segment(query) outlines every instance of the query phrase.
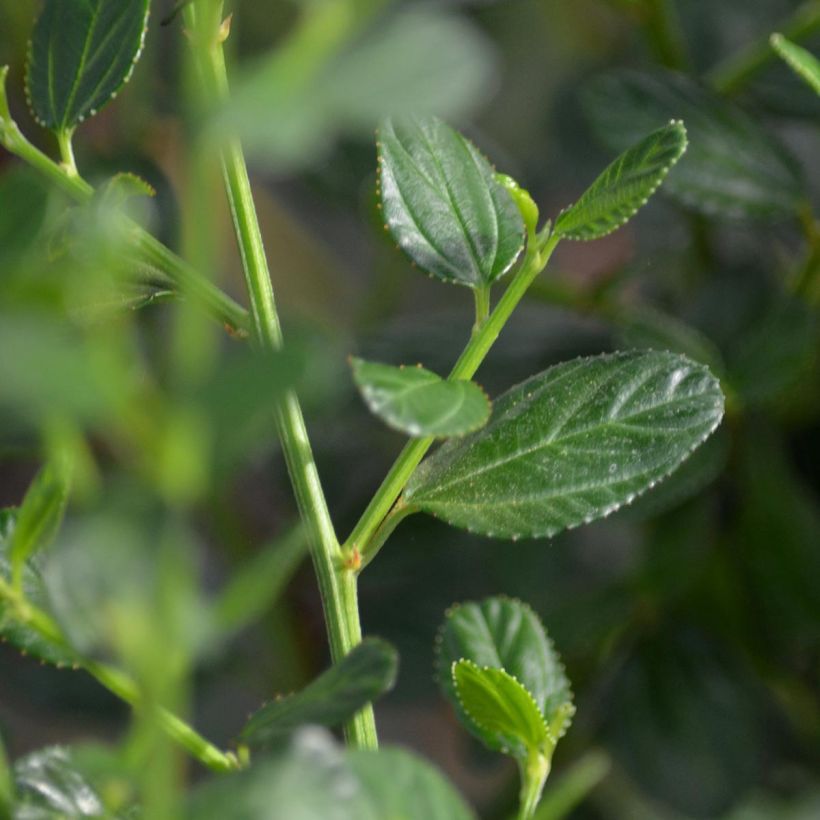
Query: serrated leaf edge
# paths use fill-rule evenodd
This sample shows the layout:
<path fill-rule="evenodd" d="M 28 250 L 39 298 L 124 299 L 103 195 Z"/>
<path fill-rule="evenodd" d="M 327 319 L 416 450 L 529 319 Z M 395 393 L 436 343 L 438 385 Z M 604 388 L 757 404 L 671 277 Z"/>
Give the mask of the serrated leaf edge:
<path fill-rule="evenodd" d="M 672 169 L 677 163 L 688 148 L 688 135 L 683 120 L 670 119 L 666 127 L 678 126 L 682 128 L 684 139 L 679 151 L 675 157 L 660 173 L 656 183 L 642 200 L 620 221 L 603 233 L 597 234 L 593 237 L 584 237 L 561 232 L 558 228 L 560 218 L 563 214 L 568 212 L 577 204 L 577 200 L 561 210 L 554 220 L 555 231 L 564 239 L 575 242 L 591 241 L 605 237 L 618 230 L 631 220 L 633 216 L 647 204 L 649 200 L 662 184 Z"/>

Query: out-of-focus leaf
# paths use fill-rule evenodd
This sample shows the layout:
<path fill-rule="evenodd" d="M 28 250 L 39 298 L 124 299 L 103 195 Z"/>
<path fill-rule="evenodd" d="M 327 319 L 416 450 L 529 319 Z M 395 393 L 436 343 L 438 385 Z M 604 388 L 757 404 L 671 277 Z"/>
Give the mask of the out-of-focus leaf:
<path fill-rule="evenodd" d="M 586 754 L 575 762 L 560 777 L 551 779 L 535 814 L 532 820 L 562 820 L 569 815 L 608 774 L 611 767 L 611 761 L 605 753 L 598 751 L 593 751 Z"/>
<path fill-rule="evenodd" d="M 650 797 L 688 817 L 718 818 L 737 801 L 758 778 L 762 738 L 759 723 L 759 706 L 742 683 L 742 670 L 735 669 L 725 651 L 705 644 L 699 636 L 686 632 L 674 632 L 640 645 L 621 671 L 606 706 L 610 755 Z"/>
<path fill-rule="evenodd" d="M 689 137 L 689 150 L 667 177 L 664 190 L 683 204 L 712 217 L 782 219 L 794 214 L 805 194 L 796 162 L 781 145 L 740 109 L 687 77 L 672 73 L 642 74 L 631 70 L 607 73 L 593 81 L 586 90 L 585 107 L 602 140 L 615 150 L 623 150 L 647 132 L 676 117 L 685 121 Z"/>
<path fill-rule="evenodd" d="M 37 474 L 18 509 L 9 549 L 9 559 L 14 570 L 23 565 L 34 553 L 47 547 L 55 537 L 61 524 L 69 496 L 71 476 L 71 467 L 65 455 L 57 453 Z"/>
<path fill-rule="evenodd" d="M 0 179 L 0 202 L 15 203 L 13 207 L 8 206 L 0 209 L 0 268 L 6 277 L 13 269 L 15 264 L 31 247 L 44 222 L 47 203 L 47 192 L 40 179 L 31 168 L 21 166 L 4 169 Z"/>
<path fill-rule="evenodd" d="M 469 602 L 456 605 L 449 610 L 437 638 L 436 659 L 438 681 L 450 701 L 458 709 L 460 704 L 453 685 L 452 667 L 459 659 L 467 659 L 482 667 L 502 668 L 522 684 L 533 697 L 539 710 L 549 719 L 558 707 L 573 700 L 570 685 L 561 662 L 536 613 L 526 603 L 503 597 L 492 597 L 479 602 Z"/>
<path fill-rule="evenodd" d="M 674 121 L 649 135 L 623 153 L 606 169 L 574 204 L 560 213 L 555 222 L 555 232 L 566 239 L 591 240 L 607 235 L 626 223 L 648 200 L 661 184 L 666 176 L 685 151 L 687 144 L 686 130 L 682 122 Z"/>
<path fill-rule="evenodd" d="M 447 442 L 420 466 L 409 481 L 404 496 L 406 503 L 473 532 L 499 537 L 544 536 L 602 517 L 625 505 L 677 468 L 715 429 L 723 414 L 723 398 L 718 382 L 706 368 L 676 354 L 656 352 L 628 352 L 576 360 L 555 366 L 514 388 L 495 401 L 493 416 L 485 428 L 463 439 Z"/>
<path fill-rule="evenodd" d="M 445 281 L 478 288 L 487 286 L 510 270 L 524 247 L 524 222 L 509 193 L 497 180 L 490 164 L 468 140 L 437 118 L 401 118 L 384 122 L 378 133 L 380 190 L 386 224 L 400 248 L 422 269 Z"/>
<path fill-rule="evenodd" d="M 389 818 L 393 820 L 470 820 L 475 816 L 448 781 L 426 761 L 402 749 L 388 747 L 377 752 L 356 750 L 349 751 L 346 756 L 348 764 L 360 780 L 372 806 L 374 818 Z"/>
<path fill-rule="evenodd" d="M 755 795 L 742 803 L 739 807 L 728 814 L 722 820 L 815 820 L 820 814 L 820 788 L 815 786 L 806 791 L 806 793 L 793 798 L 782 798 L 763 793 Z"/>
<path fill-rule="evenodd" d="M 469 719 L 471 728 L 490 749 L 509 754 L 524 762 L 530 754 L 550 744 L 550 737 L 546 722 L 531 693 L 515 678 L 502 669 L 490 667 L 480 667 L 468 660 L 461 660 L 453 664 L 452 673 L 454 686 L 462 711 Z"/>
<path fill-rule="evenodd" d="M 0 818 L 11 818 L 11 811 L 15 796 L 15 790 L 10 767 L 4 744 L 0 735 Z"/>
<path fill-rule="evenodd" d="M 250 768 L 241 772 L 221 777 L 195 790 L 189 800 L 185 816 L 194 820 L 223 820 L 228 817 L 246 820 L 269 820 L 280 817 L 303 820 L 396 820 L 468 820 L 473 816 L 446 781 L 425 763 L 406 752 L 395 750 L 343 752 L 323 729 L 310 728 L 299 731 L 287 746 L 272 756 L 255 759 Z"/>
<path fill-rule="evenodd" d="M 481 388 L 472 381 L 446 381 L 434 373 L 421 367 L 395 367 L 354 358 L 351 362 L 354 379 L 371 412 L 392 427 L 411 436 L 431 436 L 446 437 L 462 435 L 480 428 L 489 418 L 491 407 L 489 400 Z"/>
<path fill-rule="evenodd" d="M 359 710 L 389 690 L 394 685 L 398 667 L 398 654 L 390 644 L 378 638 L 367 638 L 342 659 L 297 693 L 274 701 L 264 706 L 253 715 L 242 731 L 240 738 L 253 747 L 265 748 L 305 724 L 316 724 L 334 728 L 353 717 Z"/>
<path fill-rule="evenodd" d="M 816 91 L 820 95 L 820 61 L 806 49 L 793 43 L 781 34 L 773 34 L 771 38 L 771 45 L 783 60 Z"/>
<path fill-rule="evenodd" d="M 34 115 L 43 126 L 59 132 L 70 132 L 82 121 L 95 113 L 115 96 L 129 78 L 143 47 L 149 12 L 149 0 L 47 0 L 33 32 L 27 69 L 27 92 Z"/>
<path fill-rule="evenodd" d="M 311 64 L 300 80 L 294 76 L 292 63 L 276 54 L 259 62 L 234 84 L 231 102 L 219 121 L 229 129 L 238 128 L 249 151 L 276 169 L 294 169 L 328 148 L 337 134 L 368 135 L 382 118 L 399 113 L 435 114 L 459 117 L 485 97 L 493 82 L 494 60 L 487 40 L 472 26 L 454 14 L 432 6 L 420 8 L 399 7 L 376 19 L 362 34 L 320 65 Z"/>
<path fill-rule="evenodd" d="M 14 767 L 15 783 L 18 797 L 13 816 L 14 820 L 74 820 L 78 818 L 112 818 L 97 791 L 75 767 L 71 750 L 60 746 L 51 746 L 33 753 L 17 761 Z"/>
<path fill-rule="evenodd" d="M 76 660 L 73 654 L 61 646 L 54 645 L 41 636 L 39 632 L 15 619 L 4 600 L 0 596 L 0 638 L 7 641 L 21 651 L 39 659 L 60 666 L 74 664 Z M 51 615 L 50 603 L 38 564 L 35 560 L 28 560 L 23 568 L 22 586 L 27 602 Z M 13 509 L 0 509 L 0 574 L 7 582 L 11 580 L 11 566 L 9 558 L 9 548 L 13 535 L 17 511 Z"/>

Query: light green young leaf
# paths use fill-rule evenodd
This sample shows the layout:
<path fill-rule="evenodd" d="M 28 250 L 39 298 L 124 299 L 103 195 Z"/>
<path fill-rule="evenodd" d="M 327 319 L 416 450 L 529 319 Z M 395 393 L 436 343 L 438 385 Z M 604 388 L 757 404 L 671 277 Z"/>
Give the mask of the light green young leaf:
<path fill-rule="evenodd" d="M 389 120 L 379 128 L 378 145 L 381 196 L 386 224 L 400 248 L 422 269 L 442 280 L 475 288 L 487 286 L 510 270 L 524 246 L 524 222 L 509 193 L 497 180 L 491 166 L 470 142 L 436 117 Z"/>
<path fill-rule="evenodd" d="M 79 123 L 96 112 L 114 97 L 129 78 L 143 47 L 149 12 L 149 0 L 47 0 L 35 26 L 30 46 L 26 80 L 28 97 L 34 115 L 42 125 L 56 132 L 70 133 Z"/>
<path fill-rule="evenodd" d="M 674 353 L 635 351 L 580 359 L 555 366 L 512 389 L 495 401 L 493 416 L 485 428 L 463 439 L 447 442 L 419 467 L 408 483 L 404 496 L 406 503 L 473 532 L 505 538 L 552 536 L 560 531 L 605 516 L 629 502 L 672 472 L 717 426 L 723 414 L 723 396 L 718 382 L 708 369 Z"/>
<path fill-rule="evenodd" d="M 71 467 L 67 460 L 59 454 L 53 458 L 38 472 L 28 490 L 18 510 L 9 549 L 9 559 L 15 572 L 36 552 L 48 546 L 55 536 L 61 524 L 69 496 Z"/>
<path fill-rule="evenodd" d="M 502 668 L 517 679 L 532 695 L 540 711 L 549 719 L 561 705 L 572 701 L 572 692 L 561 661 L 540 620 L 531 607 L 520 601 L 497 595 L 478 602 L 467 602 L 453 606 L 447 613 L 437 638 L 436 661 L 439 682 L 445 694 L 457 709 L 459 704 L 453 685 L 452 665 L 462 658 L 472 661 L 479 666 Z"/>
<path fill-rule="evenodd" d="M 726 218 L 781 219 L 792 216 L 805 196 L 798 165 L 788 151 L 742 110 L 690 78 L 670 72 L 647 74 L 631 71 L 615 71 L 597 78 L 585 89 L 585 107 L 602 141 L 614 150 L 625 150 L 645 134 L 674 118 L 685 121 L 689 139 L 689 149 L 664 182 L 664 191 L 686 206 L 713 217 Z"/>
<path fill-rule="evenodd" d="M 452 670 L 455 691 L 463 711 L 469 719 L 476 732 L 490 749 L 510 754 L 520 760 L 526 760 L 528 756 L 551 745 L 551 738 L 543 716 L 529 691 L 514 677 L 502 669 L 491 667 L 480 667 L 467 659 L 454 662 Z"/>
<path fill-rule="evenodd" d="M 351 363 L 354 379 L 370 411 L 390 426 L 411 436 L 434 436 L 445 437 L 463 435 L 481 428 L 489 419 L 491 408 L 489 400 L 481 388 L 472 381 L 446 381 L 434 373 L 421 367 L 396 367 L 352 358 Z"/>
<path fill-rule="evenodd" d="M 58 666 L 65 666 L 76 662 L 75 656 L 63 647 L 54 645 L 45 640 L 38 632 L 15 619 L 6 601 L 0 595 L 0 639 L 7 641 L 22 652 Z M 23 566 L 22 580 L 23 592 L 27 601 L 38 608 L 50 614 L 50 602 L 35 556 Z M 0 578 L 9 583 L 11 579 L 11 566 L 9 558 L 10 544 L 14 531 L 17 509 L 0 509 Z"/>
<path fill-rule="evenodd" d="M 806 49 L 792 42 L 779 33 L 774 33 L 770 39 L 770 43 L 779 56 L 820 95 L 820 61 Z"/>
<path fill-rule="evenodd" d="M 395 682 L 398 665 L 398 654 L 390 644 L 378 638 L 367 638 L 340 661 L 332 666 L 301 691 L 266 705 L 253 715 L 242 731 L 240 738 L 252 747 L 263 748 L 293 732 L 302 725 L 309 724 L 337 727 L 354 716 L 364 706 L 392 688 Z"/>
<path fill-rule="evenodd" d="M 566 238 L 580 240 L 594 239 L 607 235 L 627 222 L 649 199 L 684 152 L 687 145 L 686 131 L 682 122 L 673 121 L 648 136 L 617 158 L 595 181 L 576 203 L 564 210 L 556 219 L 555 232 Z"/>

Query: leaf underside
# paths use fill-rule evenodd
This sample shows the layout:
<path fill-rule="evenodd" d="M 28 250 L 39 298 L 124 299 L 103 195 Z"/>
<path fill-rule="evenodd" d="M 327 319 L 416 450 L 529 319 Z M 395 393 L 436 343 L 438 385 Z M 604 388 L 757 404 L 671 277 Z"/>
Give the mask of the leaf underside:
<path fill-rule="evenodd" d="M 423 270 L 442 280 L 475 288 L 487 286 L 510 270 L 524 246 L 524 226 L 522 218 L 510 195 L 496 179 L 489 163 L 468 140 L 435 117 L 390 119 L 379 128 L 378 141 L 381 198 L 386 225 L 402 250 Z"/>
<path fill-rule="evenodd" d="M 718 382 L 708 369 L 674 353 L 634 351 L 579 359 L 553 367 L 515 387 L 496 400 L 489 425 L 468 437 L 447 442 L 419 467 L 406 486 L 405 502 L 457 526 L 485 535 L 510 538 L 551 536 L 562 530 L 608 515 L 666 477 L 715 429 L 723 414 L 723 396 Z"/>
<path fill-rule="evenodd" d="M 566 238 L 580 240 L 591 240 L 607 235 L 627 222 L 647 201 L 683 154 L 687 147 L 686 131 L 682 122 L 673 122 L 649 135 L 616 159 L 595 181 L 579 200 L 560 214 L 556 220 L 555 232 Z"/>
<path fill-rule="evenodd" d="M 149 0 L 46 0 L 43 10 L 35 25 L 30 45 L 27 69 L 27 92 L 32 112 L 40 124 L 57 132 L 69 131 L 112 99 L 129 79 L 143 46 L 149 13 Z"/>
<path fill-rule="evenodd" d="M 793 214 L 805 195 L 798 165 L 789 152 L 745 112 L 690 78 L 671 72 L 642 73 L 627 70 L 611 72 L 595 79 L 586 89 L 584 106 L 602 141 L 615 151 L 625 150 L 647 133 L 672 119 L 682 119 L 686 124 L 689 140 L 688 150 L 664 182 L 664 191 L 684 205 L 708 215 L 722 218 L 783 219 Z"/>
<path fill-rule="evenodd" d="M 479 385 L 469 381 L 447 381 L 430 371 L 420 367 L 397 367 L 352 358 L 351 363 L 354 379 L 370 411 L 390 426 L 411 436 L 458 436 L 477 430 L 488 421 L 491 408 L 489 400 Z"/>
<path fill-rule="evenodd" d="M 792 42 L 780 34 L 774 34 L 771 39 L 772 46 L 781 58 L 801 77 L 809 84 L 816 93 L 820 95 L 820 61 L 806 49 Z"/>
<path fill-rule="evenodd" d="M 489 748 L 511 754 L 519 759 L 525 760 L 529 752 L 543 748 L 550 737 L 544 718 L 531 694 L 518 680 L 503 669 L 491 667 L 481 667 L 469 660 L 460 660 L 453 664 L 452 673 L 456 693 L 464 712 L 472 722 L 478 734 Z"/>
<path fill-rule="evenodd" d="M 367 638 L 340 661 L 322 674 L 300 692 L 267 704 L 253 715 L 241 734 L 242 740 L 254 747 L 264 746 L 292 732 L 302 725 L 311 724 L 332 727 L 341 725 L 367 704 L 392 688 L 396 677 L 398 662 L 397 650 L 381 639 Z"/>

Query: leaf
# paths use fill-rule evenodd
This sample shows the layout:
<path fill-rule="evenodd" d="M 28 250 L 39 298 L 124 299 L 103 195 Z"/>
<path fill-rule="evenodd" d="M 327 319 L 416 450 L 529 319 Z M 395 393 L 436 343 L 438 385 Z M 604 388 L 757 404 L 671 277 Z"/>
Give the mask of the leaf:
<path fill-rule="evenodd" d="M 800 76 L 811 86 L 816 93 L 820 94 L 820 61 L 806 49 L 793 43 L 781 34 L 775 33 L 770 38 L 771 45 L 781 58 Z"/>
<path fill-rule="evenodd" d="M 450 783 L 427 762 L 402 749 L 388 747 L 378 751 L 360 750 L 349 750 L 346 756 L 348 764 L 362 783 L 372 805 L 375 818 L 389 818 L 393 820 L 469 820 L 474 816 Z"/>
<path fill-rule="evenodd" d="M 468 660 L 461 660 L 453 664 L 452 673 L 456 693 L 462 708 L 483 741 L 491 749 L 510 754 L 520 760 L 526 760 L 529 754 L 549 744 L 549 732 L 543 716 L 530 693 L 519 681 L 502 669 L 490 667 L 480 667 Z"/>
<path fill-rule="evenodd" d="M 575 204 L 564 210 L 556 219 L 555 232 L 568 239 L 589 240 L 605 236 L 623 225 L 645 204 L 686 150 L 687 144 L 686 131 L 682 122 L 673 121 L 648 136 L 617 158 L 597 179 Z"/>
<path fill-rule="evenodd" d="M 351 363 L 354 379 L 370 411 L 392 427 L 411 436 L 436 436 L 445 437 L 462 435 L 482 427 L 489 418 L 491 407 L 489 400 L 480 387 L 472 381 L 446 381 L 434 373 L 421 367 L 396 367 L 352 358 Z"/>
<path fill-rule="evenodd" d="M 32 753 L 17 761 L 13 769 L 18 799 L 15 807 L 14 820 L 74 820 L 78 818 L 105 818 L 109 820 L 134 816 L 130 813 L 113 815 L 105 804 L 98 789 L 78 767 L 75 753 L 72 749 L 61 746 L 51 746 Z"/>
<path fill-rule="evenodd" d="M 305 55 L 307 66 L 301 82 L 294 76 L 293 63 L 285 49 L 259 61 L 234 83 L 231 102 L 217 120 L 217 128 L 238 130 L 248 151 L 278 170 L 299 168 L 327 149 L 338 135 L 368 137 L 383 118 L 396 114 L 463 116 L 485 98 L 494 81 L 495 56 L 488 39 L 464 18 L 444 10 L 440 5 L 420 7 L 404 6 L 387 10 L 330 56 L 317 48 Z"/>
<path fill-rule="evenodd" d="M 242 731 L 241 739 L 253 747 L 264 747 L 305 724 L 317 724 L 329 727 L 339 726 L 351 718 L 364 706 L 393 687 L 397 673 L 398 657 L 396 650 L 382 639 L 367 638 L 351 652 L 299 692 L 268 704 L 255 713 Z"/>
<path fill-rule="evenodd" d="M 15 619 L 0 595 L 0 638 L 7 641 L 25 654 L 31 655 L 41 660 L 60 666 L 76 664 L 76 659 L 73 654 L 63 647 L 52 644 L 42 637 L 40 633 Z M 24 565 L 22 579 L 23 591 L 28 602 L 49 614 L 51 610 L 50 602 L 37 561 L 29 560 Z M 9 548 L 13 535 L 17 513 L 16 509 L 0 509 L 0 577 L 7 581 L 11 580 L 11 567 L 9 559 Z"/>
<path fill-rule="evenodd" d="M 726 218 L 783 219 L 793 215 L 805 194 L 797 164 L 787 150 L 739 108 L 691 79 L 671 72 L 648 74 L 631 71 L 605 73 L 589 85 L 584 96 L 585 108 L 602 141 L 614 150 L 624 150 L 646 133 L 674 118 L 685 121 L 689 139 L 689 150 L 667 177 L 663 190 L 686 206 L 710 216 Z"/>
<path fill-rule="evenodd" d="M 558 707 L 572 700 L 572 692 L 562 664 L 540 620 L 531 607 L 520 601 L 496 595 L 479 602 L 469 602 L 456 605 L 449 610 L 437 638 L 436 659 L 439 683 L 455 707 L 459 705 L 452 680 L 452 665 L 460 659 L 467 659 L 482 667 L 502 668 L 517 679 L 531 694 L 541 712 L 550 719 Z"/>
<path fill-rule="evenodd" d="M 251 767 L 238 773 L 223 776 L 195 790 L 189 800 L 185 816 L 191 820 L 223 820 L 228 817 L 246 820 L 269 820 L 274 817 L 307 820 L 431 820 L 469 820 L 473 816 L 455 792 L 429 764 L 404 751 L 387 749 L 376 752 L 342 751 L 325 730 L 311 727 L 299 731 L 289 743 L 275 754 L 267 757 L 255 757 Z"/>
<path fill-rule="evenodd" d="M 707 368 L 673 353 L 635 351 L 579 359 L 554 366 L 512 389 L 495 401 L 492 418 L 484 429 L 460 440 L 446 443 L 420 466 L 408 483 L 404 496 L 406 503 L 473 532 L 507 538 L 551 536 L 561 531 L 612 513 L 671 473 L 717 426 L 723 414 L 723 398 L 718 382 Z"/>
<path fill-rule="evenodd" d="M 399 245 L 419 267 L 442 280 L 475 288 L 487 286 L 510 270 L 524 246 L 524 226 L 522 218 L 509 193 L 496 179 L 492 167 L 470 142 L 437 118 L 408 118 L 386 121 L 379 130 L 378 141 L 381 198 L 386 225 Z"/>
<path fill-rule="evenodd" d="M 9 558 L 13 569 L 21 566 L 36 552 L 43 549 L 52 542 L 61 524 L 67 503 L 70 487 L 71 467 L 65 454 L 58 454 L 38 472 L 28 490 L 18 510 L 9 548 Z"/>
<path fill-rule="evenodd" d="M 85 119 L 94 114 L 115 96 L 130 77 L 143 47 L 149 12 L 149 0 L 46 0 L 43 10 L 35 25 L 30 46 L 26 80 L 28 98 L 35 117 L 41 125 L 57 132 L 70 132 Z"/>

